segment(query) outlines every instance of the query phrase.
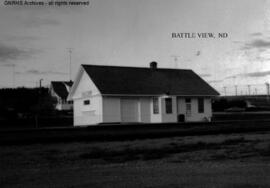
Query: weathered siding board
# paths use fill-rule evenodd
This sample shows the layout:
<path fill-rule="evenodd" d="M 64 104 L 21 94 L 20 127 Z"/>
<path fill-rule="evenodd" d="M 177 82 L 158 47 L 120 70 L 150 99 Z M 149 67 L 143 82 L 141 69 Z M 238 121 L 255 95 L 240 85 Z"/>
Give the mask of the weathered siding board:
<path fill-rule="evenodd" d="M 74 100 L 74 123 L 75 127 L 77 125 L 81 126 L 84 125 L 89 125 L 101 123 L 103 121 L 102 118 L 102 97 L 100 96 L 93 96 L 93 97 L 78 99 Z M 84 101 L 86 100 L 90 100 L 90 104 L 88 105 L 84 105 Z"/>
<path fill-rule="evenodd" d="M 121 98 L 121 122 L 139 122 L 139 99 L 137 98 Z"/>
<path fill-rule="evenodd" d="M 151 121 L 151 98 L 149 97 L 145 97 L 147 98 L 140 98 L 140 122 L 146 123 L 150 123 Z"/>
<path fill-rule="evenodd" d="M 120 98 L 116 97 L 104 97 L 102 98 L 103 102 L 103 122 L 105 123 L 116 122 L 114 123 L 121 122 L 121 115 Z"/>

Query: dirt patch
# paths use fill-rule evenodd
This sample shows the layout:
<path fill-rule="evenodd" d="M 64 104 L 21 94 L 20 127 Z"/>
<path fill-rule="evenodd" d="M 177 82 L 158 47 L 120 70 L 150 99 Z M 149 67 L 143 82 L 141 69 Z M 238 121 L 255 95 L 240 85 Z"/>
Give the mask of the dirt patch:
<path fill-rule="evenodd" d="M 200 187 L 240 187 L 265 187 L 270 184 L 269 180 L 270 170 L 269 162 L 270 150 L 270 139 L 269 134 L 246 134 L 179 137 L 158 139 L 139 140 L 118 142 L 99 142 L 91 143 L 85 142 L 54 144 L 42 144 L 18 146 L 4 146 L 0 147 L 0 187 L 43 187 L 86 187 Z"/>
<path fill-rule="evenodd" d="M 160 159 L 167 158 L 175 154 L 191 152 L 203 150 L 218 150 L 229 146 L 241 144 L 246 143 L 251 143 L 252 141 L 247 140 L 242 137 L 237 138 L 227 139 L 222 142 L 218 143 L 212 143 L 204 142 L 200 141 L 196 143 L 186 144 L 174 142 L 155 148 L 145 147 L 135 148 L 137 147 L 128 146 L 122 149 L 114 150 L 98 148 L 93 148 L 89 149 L 90 151 L 82 153 L 79 156 L 80 159 L 101 159 L 108 162 L 125 162 L 137 160 L 155 160 Z M 232 158 L 236 158 L 229 155 L 224 153 L 224 154 L 213 155 L 212 159 L 216 160 L 220 159 Z"/>

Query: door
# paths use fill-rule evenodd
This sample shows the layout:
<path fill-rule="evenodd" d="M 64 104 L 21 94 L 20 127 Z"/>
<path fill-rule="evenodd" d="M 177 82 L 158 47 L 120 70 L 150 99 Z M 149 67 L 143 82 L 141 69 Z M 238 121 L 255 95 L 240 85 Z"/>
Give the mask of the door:
<path fill-rule="evenodd" d="M 139 108 L 138 103 L 138 99 L 127 99 L 123 98 L 122 100 L 121 98 L 121 121 L 124 122 L 139 122 L 138 112 Z"/>
<path fill-rule="evenodd" d="M 180 97 L 177 97 L 177 121 L 180 122 L 185 122 L 186 118 L 186 106 L 185 99 Z"/>

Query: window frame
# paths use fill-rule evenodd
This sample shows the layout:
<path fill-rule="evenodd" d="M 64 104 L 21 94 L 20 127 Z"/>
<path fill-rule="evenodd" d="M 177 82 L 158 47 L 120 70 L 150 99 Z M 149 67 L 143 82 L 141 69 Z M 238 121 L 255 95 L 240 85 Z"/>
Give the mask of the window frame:
<path fill-rule="evenodd" d="M 192 99 L 190 98 L 185 98 L 185 102 L 186 112 L 185 112 L 187 117 L 191 117 L 192 113 Z"/>
<path fill-rule="evenodd" d="M 198 98 L 198 113 L 204 113 L 205 109 L 204 98 Z"/>
<path fill-rule="evenodd" d="M 159 114 L 159 98 L 158 97 L 154 97 L 152 98 L 153 104 L 153 114 Z"/>
<path fill-rule="evenodd" d="M 165 110 L 166 114 L 172 114 L 173 112 L 173 105 L 172 104 L 173 102 L 171 97 L 167 97 L 169 98 L 165 98 Z"/>
<path fill-rule="evenodd" d="M 83 101 L 83 104 L 86 105 L 90 105 L 90 99 L 87 99 Z"/>

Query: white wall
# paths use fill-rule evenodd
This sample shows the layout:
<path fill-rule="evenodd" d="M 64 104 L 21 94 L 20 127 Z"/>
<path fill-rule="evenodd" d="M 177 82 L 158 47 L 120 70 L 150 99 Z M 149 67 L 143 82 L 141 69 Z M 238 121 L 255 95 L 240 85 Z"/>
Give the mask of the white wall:
<path fill-rule="evenodd" d="M 92 97 L 94 95 L 100 95 L 100 91 L 98 89 L 89 77 L 85 72 L 84 70 L 81 77 L 81 78 L 74 94 L 73 95 L 73 99 L 79 98 L 83 98 L 82 93 L 87 92 L 91 92 L 92 94 L 91 93 Z"/>
<path fill-rule="evenodd" d="M 149 97 L 143 97 L 145 98 L 140 98 L 140 103 L 139 108 L 140 106 L 139 113 L 139 122 L 148 123 L 152 122 L 151 121 L 151 98 Z"/>
<path fill-rule="evenodd" d="M 102 122 L 102 97 L 100 96 L 95 96 L 91 97 L 79 99 L 74 100 L 74 126 L 92 125 L 97 124 Z M 90 104 L 88 105 L 84 105 L 84 100 L 90 100 Z"/>
<path fill-rule="evenodd" d="M 205 118 L 210 118 L 212 115 L 212 108 L 211 99 L 209 98 L 204 98 L 204 113 L 199 113 L 198 110 L 198 98 L 191 98 L 191 115 L 189 118 L 186 114 L 186 105 L 185 98 L 178 98 L 177 101 L 177 106 L 178 114 L 184 114 L 185 116 L 185 121 L 205 121 Z"/>
<path fill-rule="evenodd" d="M 87 74 L 83 72 L 82 76 L 75 92 L 73 96 L 74 114 L 74 126 L 92 125 L 94 124 L 101 123 L 103 119 L 102 118 L 102 98 L 99 91 Z M 88 105 L 84 105 L 84 100 L 90 100 L 90 104 Z M 86 96 L 85 93 L 89 93 Z"/>

